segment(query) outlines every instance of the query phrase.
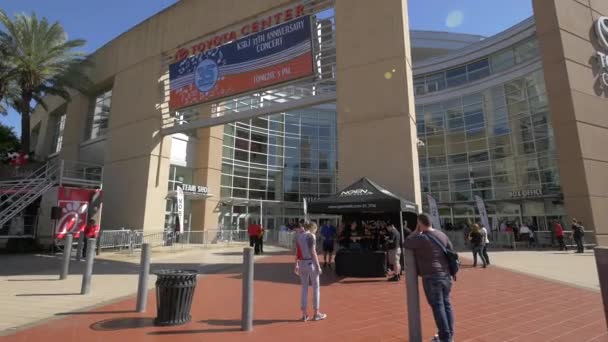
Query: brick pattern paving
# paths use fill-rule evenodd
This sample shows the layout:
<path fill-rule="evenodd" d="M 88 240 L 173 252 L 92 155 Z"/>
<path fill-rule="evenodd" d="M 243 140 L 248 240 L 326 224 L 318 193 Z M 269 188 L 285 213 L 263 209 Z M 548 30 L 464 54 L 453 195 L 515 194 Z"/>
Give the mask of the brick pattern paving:
<path fill-rule="evenodd" d="M 254 331 L 250 333 L 240 332 L 241 279 L 237 269 L 227 270 L 224 274 L 209 275 L 199 279 L 192 315 L 192 323 L 179 327 L 161 328 L 151 325 L 156 310 L 152 292 L 147 313 L 133 313 L 134 301 L 130 300 L 100 308 L 91 312 L 77 313 L 60 320 L 51 321 L 43 325 L 0 338 L 2 342 L 57 341 L 172 341 L 407 341 L 404 282 L 390 283 L 380 279 L 339 279 L 328 272 L 322 276 L 321 308 L 328 314 L 328 320 L 320 322 L 299 322 L 299 280 L 293 273 L 292 256 L 281 255 L 259 260 L 256 264 L 255 282 L 255 314 Z M 608 342 L 608 335 L 599 293 L 548 281 L 492 267 L 487 269 L 464 268 L 453 290 L 453 299 L 456 317 L 457 342 L 526 341 Z M 426 302 L 421 300 L 424 340 L 428 341 L 434 333 L 434 323 Z"/>

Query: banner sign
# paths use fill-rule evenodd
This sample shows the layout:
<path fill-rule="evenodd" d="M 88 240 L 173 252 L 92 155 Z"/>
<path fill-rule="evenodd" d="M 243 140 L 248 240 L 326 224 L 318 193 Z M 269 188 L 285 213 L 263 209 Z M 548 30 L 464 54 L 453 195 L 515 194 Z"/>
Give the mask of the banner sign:
<path fill-rule="evenodd" d="M 170 89 L 170 98 L 169 105 L 171 109 L 177 109 L 208 101 L 241 93 L 312 75 L 314 71 L 313 67 L 310 16 L 305 16 L 300 18 L 248 36 L 219 47 L 169 65 Z"/>
<path fill-rule="evenodd" d="M 184 183 L 183 185 L 182 183 L 182 190 L 185 194 L 198 195 L 207 195 L 209 191 L 208 187 L 199 185 L 188 184 Z"/>
<path fill-rule="evenodd" d="M 480 216 L 480 220 L 482 224 L 486 229 L 490 230 L 491 228 L 489 221 L 488 216 L 483 199 L 479 196 L 475 196 L 475 199 Z"/>
<path fill-rule="evenodd" d="M 441 230 L 441 223 L 437 205 L 436 201 L 431 195 L 427 195 L 427 199 L 429 206 L 429 210 L 432 217 L 432 221 L 433 228 Z"/>
<path fill-rule="evenodd" d="M 184 228 L 184 192 L 181 186 L 177 186 L 176 193 L 177 193 L 176 197 L 179 226 L 179 232 L 183 234 Z"/>

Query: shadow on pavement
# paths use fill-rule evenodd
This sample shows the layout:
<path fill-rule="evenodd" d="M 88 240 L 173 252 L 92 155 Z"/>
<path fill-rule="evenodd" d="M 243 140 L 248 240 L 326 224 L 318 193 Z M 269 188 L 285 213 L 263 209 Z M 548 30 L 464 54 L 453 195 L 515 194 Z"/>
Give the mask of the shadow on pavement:
<path fill-rule="evenodd" d="M 27 297 L 46 296 L 66 296 L 77 295 L 81 295 L 81 293 L 50 293 L 46 294 L 17 294 L 14 296 L 19 297 Z"/>
<path fill-rule="evenodd" d="M 203 320 L 198 323 L 204 323 L 209 325 L 218 326 L 241 326 L 241 320 L 215 320 L 211 319 L 209 320 Z M 252 325 L 267 325 L 279 323 L 291 323 L 300 322 L 300 320 L 272 319 L 267 320 L 254 320 Z"/>
<path fill-rule="evenodd" d="M 157 331 L 148 333 L 148 335 L 154 335 L 158 336 L 169 335 L 184 335 L 191 334 L 214 333 L 224 333 L 235 332 L 239 332 L 242 330 L 239 328 L 227 328 L 225 329 L 212 329 L 190 330 L 183 330 L 161 331 Z"/>
<path fill-rule="evenodd" d="M 58 281 L 61 279 L 9 279 L 6 281 L 13 282 L 28 282 L 45 281 Z"/>
<path fill-rule="evenodd" d="M 58 316 L 62 316 L 81 315 L 86 315 L 107 314 L 119 314 L 130 313 L 134 313 L 137 311 L 133 310 L 124 310 L 120 311 L 98 311 L 78 312 L 69 312 L 57 313 L 54 315 Z"/>
<path fill-rule="evenodd" d="M 94 323 L 89 327 L 93 330 L 98 331 L 112 331 L 128 329 L 139 328 L 143 328 L 150 327 L 154 326 L 154 319 L 147 317 L 130 317 L 126 318 L 120 318 L 104 320 L 99 322 Z"/>
<path fill-rule="evenodd" d="M 293 255 L 293 253 L 291 253 L 283 251 L 274 251 L 270 252 L 265 252 L 261 255 L 259 256 L 266 256 L 285 255 Z M 216 252 L 218 253 L 213 253 L 214 255 L 229 256 L 241 256 L 244 254 L 241 252 Z"/>

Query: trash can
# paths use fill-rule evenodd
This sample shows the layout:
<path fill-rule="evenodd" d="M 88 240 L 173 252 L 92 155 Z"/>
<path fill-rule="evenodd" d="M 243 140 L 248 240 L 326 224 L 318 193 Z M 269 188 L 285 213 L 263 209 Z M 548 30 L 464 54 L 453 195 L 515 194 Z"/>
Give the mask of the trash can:
<path fill-rule="evenodd" d="M 164 270 L 155 272 L 157 276 L 156 286 L 157 316 L 154 321 L 154 325 L 159 326 L 172 326 L 185 324 L 191 320 L 190 312 L 197 280 L 197 271 L 193 270 Z"/>

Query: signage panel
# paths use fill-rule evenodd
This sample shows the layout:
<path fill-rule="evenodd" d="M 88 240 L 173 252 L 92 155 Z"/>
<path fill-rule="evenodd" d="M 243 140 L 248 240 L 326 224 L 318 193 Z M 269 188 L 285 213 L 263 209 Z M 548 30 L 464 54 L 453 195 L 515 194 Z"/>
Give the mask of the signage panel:
<path fill-rule="evenodd" d="M 237 40 L 225 45 L 185 59 L 170 65 L 169 69 L 170 83 L 170 99 L 169 104 L 171 109 L 177 109 L 277 84 L 311 75 L 314 71 L 313 66 L 310 16 L 305 16 L 300 18 L 248 36 Z"/>

